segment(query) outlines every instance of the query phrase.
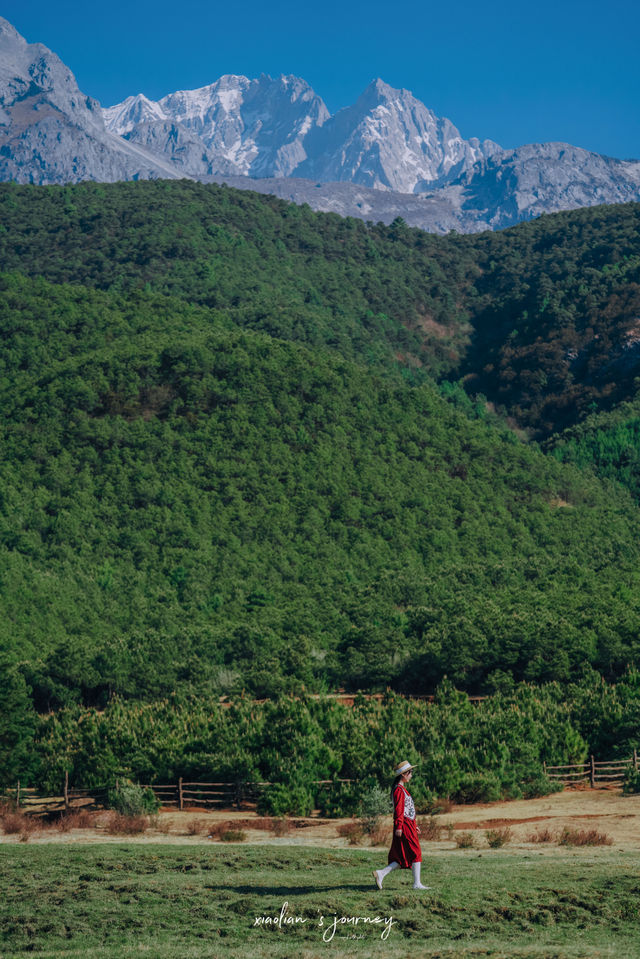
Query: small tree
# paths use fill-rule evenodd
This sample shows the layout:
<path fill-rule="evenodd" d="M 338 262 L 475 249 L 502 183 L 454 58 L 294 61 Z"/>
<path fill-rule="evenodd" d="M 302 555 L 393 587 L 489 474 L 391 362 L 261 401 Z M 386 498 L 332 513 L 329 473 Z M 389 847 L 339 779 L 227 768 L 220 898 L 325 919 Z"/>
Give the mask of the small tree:
<path fill-rule="evenodd" d="M 128 780 L 117 782 L 115 787 L 108 792 L 108 805 L 123 815 L 130 816 L 150 815 L 156 813 L 160 806 L 160 802 L 151 788 L 143 787 Z"/>

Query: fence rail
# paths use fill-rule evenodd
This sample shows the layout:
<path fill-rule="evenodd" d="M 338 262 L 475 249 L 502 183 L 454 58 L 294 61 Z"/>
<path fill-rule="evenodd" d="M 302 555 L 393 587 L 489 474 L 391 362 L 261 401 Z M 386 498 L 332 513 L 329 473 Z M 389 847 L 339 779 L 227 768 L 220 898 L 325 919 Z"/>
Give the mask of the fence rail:
<path fill-rule="evenodd" d="M 589 783 L 591 788 L 596 788 L 598 783 L 604 783 L 608 785 L 621 784 L 624 780 L 627 772 L 632 768 L 637 771 L 639 767 L 638 751 L 634 749 L 633 754 L 630 758 L 600 761 L 596 761 L 592 754 L 589 761 L 581 764 L 553 765 L 545 764 L 544 769 L 549 779 L 564 785 L 574 785 L 581 782 Z"/>
<path fill-rule="evenodd" d="M 187 782 L 180 778 L 176 784 L 139 784 L 145 788 L 151 789 L 162 806 L 172 806 L 182 810 L 189 807 L 216 808 L 228 808 L 233 805 L 238 809 L 249 803 L 253 804 L 258 800 L 263 790 L 273 784 L 266 782 L 221 782 L 217 783 Z M 86 808 L 106 805 L 110 786 L 81 787 L 75 788 L 69 786 L 66 773 L 62 795 L 45 794 L 30 787 L 24 787 L 18 782 L 16 788 L 0 791 L 0 800 L 15 803 L 25 811 L 54 812 L 82 806 Z M 312 784 L 324 788 L 352 781 L 345 779 L 317 781 Z"/>
<path fill-rule="evenodd" d="M 140 784 L 152 790 L 162 806 L 173 806 L 181 810 L 189 807 L 222 808 L 234 806 L 238 809 L 247 804 L 256 802 L 264 789 L 270 786 L 270 782 L 187 782 L 180 778 L 176 784 Z M 18 782 L 16 788 L 0 791 L 0 800 L 13 802 L 26 811 L 60 811 L 74 807 L 106 806 L 109 786 L 81 787 L 70 787 L 67 773 L 61 795 L 46 795 L 30 787 L 24 787 Z M 638 752 L 635 748 L 630 758 L 598 761 L 592 756 L 587 762 L 579 764 L 551 765 L 544 764 L 544 771 L 550 780 L 565 785 L 587 784 L 594 789 L 599 784 L 610 785 L 621 784 L 630 768 L 636 771 L 640 768 Z M 336 785 L 353 782 L 347 779 L 315 781 L 313 785 L 326 789 Z"/>

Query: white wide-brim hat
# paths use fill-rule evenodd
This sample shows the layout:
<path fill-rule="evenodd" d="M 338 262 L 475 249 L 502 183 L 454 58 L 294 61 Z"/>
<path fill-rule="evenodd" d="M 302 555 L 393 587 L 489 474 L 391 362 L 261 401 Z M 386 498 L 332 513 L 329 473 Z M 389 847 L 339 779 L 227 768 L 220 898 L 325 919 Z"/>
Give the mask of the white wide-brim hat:
<path fill-rule="evenodd" d="M 394 771 L 394 775 L 398 776 L 408 772 L 408 771 L 413 769 L 416 766 L 406 761 L 398 764 Z"/>

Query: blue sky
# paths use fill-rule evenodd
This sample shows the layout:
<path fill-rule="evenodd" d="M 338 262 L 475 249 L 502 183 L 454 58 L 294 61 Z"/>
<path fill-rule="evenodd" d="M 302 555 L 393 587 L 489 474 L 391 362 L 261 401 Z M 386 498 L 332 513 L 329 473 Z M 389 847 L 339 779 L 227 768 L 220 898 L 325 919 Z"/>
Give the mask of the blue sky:
<path fill-rule="evenodd" d="M 371 80 L 379 76 L 392 86 L 407 88 L 440 116 L 448 116 L 466 137 L 492 138 L 506 148 L 532 142 L 559 140 L 621 158 L 640 158 L 640 7 L 635 0 L 555 0 L 537 0 L 526 5 L 513 0 L 415 2 L 392 4 L 371 0 L 357 4 L 332 0 L 315 5 L 286 2 L 173 0 L 110 0 L 109 4 L 58 0 L 5 0 L 0 11 L 29 42 L 40 41 L 55 51 L 74 72 L 81 89 L 108 106 L 140 91 L 155 99 L 175 90 L 201 87 L 228 72 L 247 76 L 293 74 L 303 77 L 325 101 L 331 113 L 353 102 Z"/>

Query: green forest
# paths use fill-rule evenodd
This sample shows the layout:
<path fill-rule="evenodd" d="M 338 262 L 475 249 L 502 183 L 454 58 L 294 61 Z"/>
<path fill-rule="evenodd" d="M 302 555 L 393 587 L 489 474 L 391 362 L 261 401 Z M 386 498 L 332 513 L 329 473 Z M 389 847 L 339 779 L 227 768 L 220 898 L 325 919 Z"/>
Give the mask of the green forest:
<path fill-rule="evenodd" d="M 544 217 L 500 233 L 437 237 L 396 222 L 388 226 L 313 212 L 270 197 L 185 180 L 55 187 L 0 185 L 0 384 L 2 456 L 0 468 L 0 748 L 5 754 L 5 780 L 46 776 L 40 755 L 53 721 L 77 726 L 82 716 L 138 708 L 195 712 L 198 699 L 214 708 L 220 697 L 280 700 L 339 689 L 424 694 L 450 688 L 499 697 L 599 680 L 612 690 L 625 683 L 640 651 L 640 397 L 640 204 L 601 207 Z M 536 747 L 528 767 L 594 749 L 594 734 L 577 711 L 552 751 Z M 336 760 L 317 763 L 318 778 L 359 776 L 336 746 Z M 152 770 L 118 750 L 107 772 L 150 777 Z M 157 763 L 157 774 L 189 767 L 185 753 Z M 478 773 L 480 759 L 459 774 Z M 67 756 L 60 739 L 52 754 Z"/>

